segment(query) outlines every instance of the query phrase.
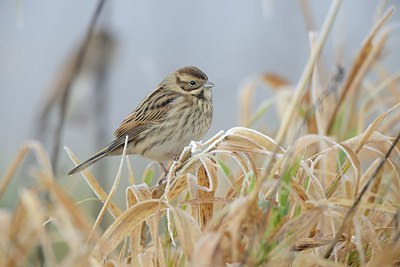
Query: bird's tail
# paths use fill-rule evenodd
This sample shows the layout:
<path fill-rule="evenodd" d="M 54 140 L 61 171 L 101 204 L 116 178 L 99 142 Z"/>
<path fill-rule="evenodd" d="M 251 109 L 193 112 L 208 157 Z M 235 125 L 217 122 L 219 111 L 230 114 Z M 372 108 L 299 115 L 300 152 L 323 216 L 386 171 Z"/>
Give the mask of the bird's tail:
<path fill-rule="evenodd" d="M 73 174 L 81 171 L 85 169 L 93 164 L 104 157 L 107 156 L 108 149 L 107 148 L 109 147 L 106 147 L 104 148 L 94 155 L 87 160 L 80 164 L 70 171 L 69 171 L 68 175 L 72 175 Z"/>

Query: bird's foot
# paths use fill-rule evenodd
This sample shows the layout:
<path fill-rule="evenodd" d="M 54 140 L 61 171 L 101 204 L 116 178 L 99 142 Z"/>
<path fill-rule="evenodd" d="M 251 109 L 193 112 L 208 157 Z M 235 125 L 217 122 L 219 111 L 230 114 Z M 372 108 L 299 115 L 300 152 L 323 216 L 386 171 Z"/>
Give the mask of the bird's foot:
<path fill-rule="evenodd" d="M 171 153 L 170 157 L 175 161 L 178 161 L 179 160 L 179 156 L 175 155 L 172 155 Z"/>

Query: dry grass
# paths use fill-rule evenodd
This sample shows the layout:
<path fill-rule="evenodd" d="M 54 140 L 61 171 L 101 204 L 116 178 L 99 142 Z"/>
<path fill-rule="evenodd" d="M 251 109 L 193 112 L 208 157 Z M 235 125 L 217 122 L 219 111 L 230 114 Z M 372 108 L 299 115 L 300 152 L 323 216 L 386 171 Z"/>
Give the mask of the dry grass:
<path fill-rule="evenodd" d="M 400 169 L 398 135 L 400 114 L 399 73 L 389 74 L 381 64 L 382 51 L 390 32 L 384 25 L 394 9 L 382 15 L 366 37 L 345 78 L 340 67 L 326 81 L 320 75 L 322 67 L 318 59 L 341 1 L 334 1 L 320 36 L 315 33 L 310 36 L 311 56 L 297 85 L 293 87 L 277 75 L 266 74 L 243 89 L 242 122 L 246 127 L 237 127 L 219 133 L 204 143 L 193 143 L 184 150 L 179 160 L 172 163 L 167 177 L 162 177 L 155 186 L 149 187 L 149 175 L 144 175 L 142 184 L 131 184 L 126 190 L 126 207 L 122 208 L 113 202 L 113 196 L 118 186 L 125 157 L 121 158 L 120 168 L 110 193 L 106 193 L 89 171 L 83 171 L 82 175 L 103 206 L 94 223 L 55 182 L 52 168 L 46 153 L 40 144 L 33 141 L 25 143 L 16 158 L 0 182 L 0 196 L 4 193 L 14 174 L 29 151 L 34 152 L 38 163 L 33 175 L 36 179 L 36 187 L 20 191 L 18 207 L 11 213 L 1 210 L 0 266 L 22 266 L 28 263 L 45 262 L 47 266 L 189 266 L 257 266 L 261 265 L 276 266 L 385 266 L 400 263 Z M 280 114 L 281 125 L 275 138 L 249 128 L 268 113 L 270 106 L 276 106 Z M 276 96 L 257 107 L 252 103 L 253 94 L 259 83 L 275 87 Z M 107 211 L 114 219 L 103 233 L 98 226 Z M 67 247 L 64 256 L 57 255 L 57 246 Z M 70 150 L 65 148 L 75 165 L 80 163 Z M 368 73 L 377 73 L 379 79 L 371 82 Z"/>

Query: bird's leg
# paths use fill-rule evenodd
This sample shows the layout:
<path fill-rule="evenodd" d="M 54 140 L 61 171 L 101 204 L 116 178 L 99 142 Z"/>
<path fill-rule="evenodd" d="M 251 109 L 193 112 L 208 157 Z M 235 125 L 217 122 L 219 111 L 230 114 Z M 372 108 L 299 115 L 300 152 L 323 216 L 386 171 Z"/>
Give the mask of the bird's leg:
<path fill-rule="evenodd" d="M 159 164 L 162 168 L 164 172 L 164 175 L 159 179 L 157 183 L 159 187 L 160 186 L 166 185 L 167 176 L 169 171 L 168 170 L 164 165 L 163 163 L 159 162 L 158 162 Z M 165 186 L 164 187 L 165 189 Z"/>
<path fill-rule="evenodd" d="M 165 166 L 163 163 L 159 162 L 158 162 L 159 164 L 162 168 L 164 172 L 164 176 L 159 180 L 158 184 L 160 184 L 164 182 L 169 172 L 169 171 Z M 179 160 L 179 156 L 173 155 L 172 154 L 170 155 L 171 157 L 174 161 L 178 161 Z"/>
<path fill-rule="evenodd" d="M 164 172 L 164 178 L 166 178 L 169 172 L 169 168 L 168 170 L 163 163 L 159 162 L 158 162 L 159 164 L 162 168 Z M 179 157 L 171 154 L 171 156 L 170 154 L 171 158 L 175 161 L 179 160 Z M 171 164 L 169 164 L 169 167 L 171 167 Z"/>
<path fill-rule="evenodd" d="M 162 168 L 166 177 L 167 173 L 168 175 L 168 170 L 164 165 L 163 163 L 159 162 L 159 164 Z"/>

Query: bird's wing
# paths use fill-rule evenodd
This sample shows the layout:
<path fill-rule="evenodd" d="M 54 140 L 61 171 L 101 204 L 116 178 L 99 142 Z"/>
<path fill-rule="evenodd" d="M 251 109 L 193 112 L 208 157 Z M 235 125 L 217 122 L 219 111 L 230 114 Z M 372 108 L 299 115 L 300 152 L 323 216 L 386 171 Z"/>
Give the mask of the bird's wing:
<path fill-rule="evenodd" d="M 109 152 L 124 143 L 126 135 L 128 135 L 128 141 L 133 140 L 141 133 L 147 129 L 151 128 L 155 126 L 161 122 L 167 115 L 171 107 L 171 103 L 177 98 L 173 93 L 164 91 L 161 86 L 155 90 L 146 98 L 142 102 L 135 111 L 131 113 L 128 117 L 126 117 L 114 133 L 116 140 L 111 144 Z"/>
<path fill-rule="evenodd" d="M 115 137 L 117 138 L 121 137 L 125 137 L 127 134 L 132 135 L 138 134 L 140 132 L 135 129 L 139 127 L 141 129 L 153 126 L 160 122 L 166 115 L 169 109 L 167 106 L 159 107 L 151 107 L 142 107 L 138 109 L 133 112 L 127 117 L 126 117 L 114 133 Z"/>
<path fill-rule="evenodd" d="M 122 135 L 118 137 L 107 146 L 107 153 L 111 153 L 112 152 L 116 149 L 124 145 L 126 137 L 127 135 L 128 137 L 128 142 L 132 140 L 137 138 L 139 135 L 141 133 L 147 129 L 148 129 L 152 126 L 150 125 L 138 125 L 136 126 L 130 130 L 128 130 Z"/>

